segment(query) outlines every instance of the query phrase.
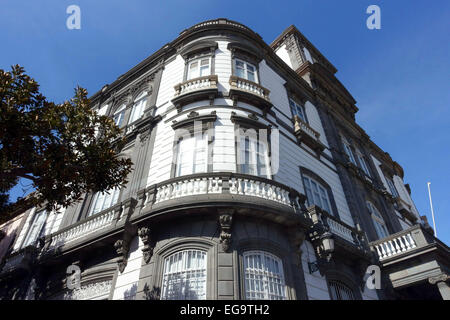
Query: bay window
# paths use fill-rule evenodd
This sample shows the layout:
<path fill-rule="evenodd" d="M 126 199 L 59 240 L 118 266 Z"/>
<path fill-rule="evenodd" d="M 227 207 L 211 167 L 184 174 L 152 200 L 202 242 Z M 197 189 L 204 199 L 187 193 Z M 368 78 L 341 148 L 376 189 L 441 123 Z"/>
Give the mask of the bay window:
<path fill-rule="evenodd" d="M 92 203 L 89 211 L 88 216 L 91 216 L 99 212 L 107 209 L 116 204 L 118 200 L 120 191 L 118 188 L 114 188 L 103 192 L 98 192 L 94 194 Z"/>
<path fill-rule="evenodd" d="M 165 258 L 164 263 L 161 300 L 206 300 L 207 262 L 207 252 L 200 250 L 183 250 L 175 253 Z"/>
<path fill-rule="evenodd" d="M 235 75 L 238 77 L 254 82 L 258 82 L 256 70 L 256 67 L 252 64 L 248 62 L 239 59 L 235 59 L 234 61 L 235 65 Z"/>
<path fill-rule="evenodd" d="M 243 254 L 244 264 L 244 276 L 245 280 L 244 284 L 245 288 L 245 298 L 249 300 L 286 300 L 286 289 L 282 261 L 277 257 L 269 253 L 262 251 L 250 251 Z"/>

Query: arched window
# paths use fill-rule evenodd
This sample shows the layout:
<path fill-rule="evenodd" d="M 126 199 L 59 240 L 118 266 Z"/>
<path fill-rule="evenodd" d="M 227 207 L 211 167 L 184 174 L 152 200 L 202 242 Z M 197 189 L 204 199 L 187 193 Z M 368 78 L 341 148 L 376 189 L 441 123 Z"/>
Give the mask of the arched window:
<path fill-rule="evenodd" d="M 128 123 L 132 123 L 136 121 L 141 118 L 144 112 L 147 100 L 147 92 L 143 92 L 135 99 L 130 118 Z"/>
<path fill-rule="evenodd" d="M 356 300 L 355 294 L 351 288 L 342 282 L 335 280 L 331 280 L 333 281 L 329 281 L 329 287 L 332 301 L 333 300 Z"/>
<path fill-rule="evenodd" d="M 116 204 L 119 196 L 120 191 L 118 188 L 114 188 L 103 192 L 97 192 L 93 197 L 93 201 L 91 207 L 89 211 L 88 216 L 90 216 L 99 212 L 107 209 Z"/>
<path fill-rule="evenodd" d="M 205 251 L 199 250 L 183 250 L 175 253 L 164 259 L 164 264 L 161 300 L 206 300 L 207 260 L 207 255 Z"/>
<path fill-rule="evenodd" d="M 272 254 L 262 251 L 250 251 L 243 254 L 244 261 L 245 285 L 245 295 L 246 299 L 253 300 L 263 299 L 266 300 L 282 300 L 286 299 L 286 289 L 282 261 Z"/>
<path fill-rule="evenodd" d="M 382 216 L 375 206 L 369 201 L 367 201 L 366 204 L 373 221 L 376 231 L 377 234 L 379 239 L 387 237 L 389 234 L 384 220 Z"/>
<path fill-rule="evenodd" d="M 305 175 L 304 174 L 303 179 L 307 200 L 309 206 L 313 205 L 317 205 L 319 207 L 332 214 L 330 198 L 326 187 L 314 179 L 309 176 Z"/>
<path fill-rule="evenodd" d="M 125 110 L 126 105 L 124 104 L 122 104 L 115 112 L 113 118 L 113 119 L 115 123 L 118 127 L 122 127 L 124 123 L 123 120 L 124 120 Z"/>

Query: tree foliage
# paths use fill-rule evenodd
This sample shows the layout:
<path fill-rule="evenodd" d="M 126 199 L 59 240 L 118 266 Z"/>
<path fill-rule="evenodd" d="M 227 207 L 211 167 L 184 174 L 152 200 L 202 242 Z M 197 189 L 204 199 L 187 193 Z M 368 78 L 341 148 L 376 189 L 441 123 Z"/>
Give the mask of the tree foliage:
<path fill-rule="evenodd" d="M 125 142 L 122 137 L 121 131 L 109 117 L 99 115 L 92 109 L 85 89 L 77 87 L 73 98 L 60 104 L 49 101 L 39 91 L 39 84 L 24 72 L 23 68 L 17 65 L 9 71 L 0 70 L 0 222 L 12 218 L 16 213 L 37 205 L 45 205 L 47 209 L 55 209 L 61 206 L 65 207 L 81 199 L 83 193 L 101 191 L 127 184 L 126 178 L 131 170 L 131 160 L 120 156 L 120 152 Z M 18 183 L 19 179 L 28 179 L 35 191 L 27 197 L 20 198 L 14 203 L 10 202 L 8 192 Z"/>

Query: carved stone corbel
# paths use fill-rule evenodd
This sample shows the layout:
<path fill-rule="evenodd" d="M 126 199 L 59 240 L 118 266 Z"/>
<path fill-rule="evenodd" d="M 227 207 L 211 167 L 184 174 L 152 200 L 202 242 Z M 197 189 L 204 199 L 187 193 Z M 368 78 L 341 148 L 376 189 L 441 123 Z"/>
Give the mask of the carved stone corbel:
<path fill-rule="evenodd" d="M 138 229 L 138 234 L 144 245 L 142 249 L 143 255 L 143 256 L 145 263 L 149 263 L 153 254 L 154 246 L 154 244 L 151 238 L 151 231 L 149 227 L 142 227 Z"/>
<path fill-rule="evenodd" d="M 224 251 L 228 252 L 231 246 L 232 238 L 231 228 L 234 211 L 234 209 L 221 209 L 223 210 L 219 210 L 219 214 L 220 234 L 220 242 Z"/>
<path fill-rule="evenodd" d="M 122 239 L 118 239 L 114 244 L 115 249 L 119 257 L 117 261 L 120 273 L 122 273 L 124 270 L 127 264 L 128 257 L 129 245 Z"/>
<path fill-rule="evenodd" d="M 114 247 L 118 256 L 119 256 L 117 261 L 120 273 L 122 273 L 124 270 L 127 264 L 130 247 L 131 242 L 136 233 L 136 228 L 129 223 L 127 221 L 124 227 L 124 231 L 123 238 L 118 240 L 114 243 Z"/>
<path fill-rule="evenodd" d="M 301 247 L 306 237 L 306 233 L 304 231 L 300 230 L 297 228 L 289 230 L 289 234 L 290 242 L 291 242 L 294 249 L 294 253 L 297 257 L 297 265 L 301 266 L 301 260 L 302 252 Z"/>

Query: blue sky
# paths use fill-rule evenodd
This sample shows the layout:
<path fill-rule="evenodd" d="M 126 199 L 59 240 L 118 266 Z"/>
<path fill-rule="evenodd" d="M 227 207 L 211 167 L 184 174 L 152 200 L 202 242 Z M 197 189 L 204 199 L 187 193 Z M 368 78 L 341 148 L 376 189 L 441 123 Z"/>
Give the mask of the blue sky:
<path fill-rule="evenodd" d="M 448 184 L 450 180 L 450 58 L 450 2 L 446 0 L 420 1 L 310 0 L 282 1 L 195 1 L 157 1 L 43 0 L 37 1 L 3 0 L 0 11 L 1 48 L 0 53 L 0 68 L 9 69 L 12 64 L 20 64 L 40 83 L 42 92 L 50 99 L 59 102 L 72 96 L 74 87 L 78 84 L 86 88 L 92 94 L 115 79 L 168 42 L 172 41 L 184 29 L 203 20 L 224 17 L 241 22 L 260 34 L 268 44 L 293 23 L 338 69 L 337 76 L 355 98 L 358 106 L 357 121 L 377 144 L 389 153 L 405 170 L 405 181 L 411 185 L 413 198 L 420 213 L 431 218 L 426 182 L 430 181 L 437 223 L 438 235 L 445 243 L 450 244 L 450 194 Z M 375 3 L 381 7 L 381 30 L 369 30 L 366 26 L 366 7 Z M 81 7 L 81 30 L 67 30 L 66 25 L 66 9 L 71 3 Z M 22 192 L 17 187 L 11 196 L 15 197 Z"/>

